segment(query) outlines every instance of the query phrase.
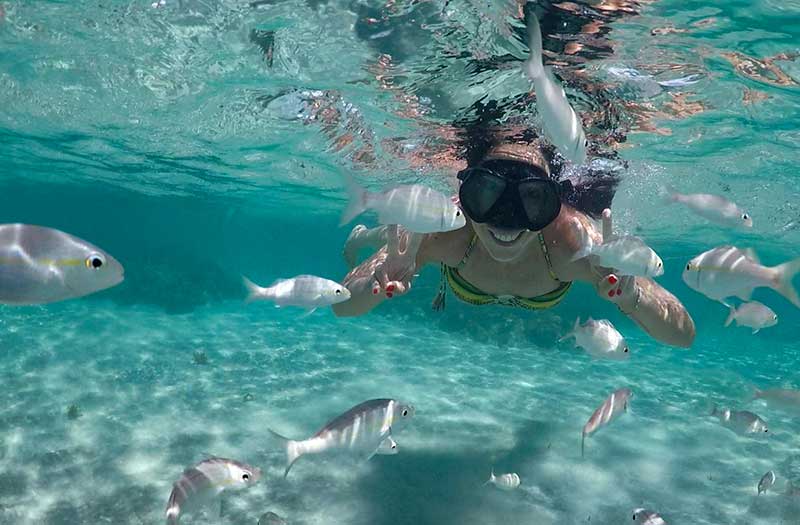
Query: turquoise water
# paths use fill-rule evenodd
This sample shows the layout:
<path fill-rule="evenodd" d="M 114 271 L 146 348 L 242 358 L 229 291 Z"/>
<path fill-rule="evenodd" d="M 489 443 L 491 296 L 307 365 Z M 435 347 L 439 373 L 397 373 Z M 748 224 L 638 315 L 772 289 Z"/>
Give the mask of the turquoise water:
<path fill-rule="evenodd" d="M 243 304 L 242 274 L 262 283 L 305 272 L 338 279 L 347 272 L 340 253 L 349 230 L 337 226 L 345 200 L 340 174 L 350 172 L 375 187 L 416 180 L 447 189 L 452 172 L 430 161 L 397 161 L 392 152 L 449 143 L 430 128 L 475 116 L 475 101 L 494 99 L 519 118 L 527 85 L 516 69 L 525 52 L 514 2 L 262 2 L 169 0 L 158 9 L 148 1 L 64 2 L 0 1 L 0 221 L 49 225 L 91 241 L 117 257 L 127 268 L 124 284 L 87 298 L 41 307 L 0 307 L 0 524 L 160 524 L 171 486 L 183 468 L 213 453 L 264 467 L 263 481 L 249 491 L 225 498 L 224 512 L 188 517 L 186 523 L 256 524 L 262 513 L 273 510 L 293 524 L 613 524 L 630 522 L 634 507 L 655 509 L 671 524 L 752 525 L 800 522 L 800 499 L 784 494 L 786 480 L 800 481 L 800 422 L 795 415 L 749 401 L 753 386 L 800 388 L 800 312 L 771 290 L 758 290 L 754 297 L 776 310 L 780 323 L 754 336 L 746 328 L 723 328 L 726 309 L 687 288 L 679 277 L 686 260 L 725 242 L 755 248 L 767 265 L 799 256 L 800 62 L 790 56 L 798 50 L 800 6 L 795 2 L 691 2 L 543 4 L 547 48 L 568 65 L 559 69 L 581 113 L 600 112 L 607 120 L 589 129 L 596 142 L 617 130 L 627 139 L 618 150 L 628 166 L 613 205 L 618 228 L 644 236 L 665 260 L 666 275 L 658 280 L 680 298 L 697 322 L 698 338 L 689 351 L 655 343 L 585 285 L 578 285 L 558 308 L 538 313 L 460 304 L 451 296 L 441 314 L 428 306 L 439 285 L 437 268 L 425 268 L 409 297 L 393 299 L 363 318 L 337 319 L 326 309 L 300 319 L 301 311 Z M 416 405 L 415 421 L 397 437 L 402 452 L 357 466 L 303 458 L 283 480 L 283 457 L 265 429 L 303 437 L 351 406 L 373 397 L 396 397 Z M 748 233 L 726 231 L 662 203 L 658 189 L 664 186 L 726 194 L 752 213 L 756 227 Z M 628 362 L 598 362 L 558 340 L 578 315 L 610 319 L 628 338 L 633 354 Z M 586 459 L 580 457 L 580 428 L 609 391 L 623 387 L 634 390 L 631 412 L 588 440 Z M 739 437 L 705 415 L 714 403 L 753 410 L 769 421 L 772 436 L 763 440 Z M 296 115 L 306 110 L 292 90 L 322 90 L 343 118 L 332 128 Z M 791 55 L 774 63 L 790 80 L 756 67 L 770 82 L 749 77 L 724 56 L 732 51 L 763 60 L 781 53 Z M 700 74 L 698 83 L 675 89 L 613 76 L 611 68 L 633 68 L 660 81 Z M 491 469 L 520 474 L 522 487 L 508 494 L 482 485 Z M 770 468 L 779 476 L 774 491 L 756 498 L 756 482 Z M 589 20 L 575 21 L 571 8 L 605 24 L 598 34 L 578 34 Z M 416 95 L 418 114 L 406 113 L 400 95 Z M 392 66 L 375 73 L 380 54 L 392 54 Z M 366 165 L 358 153 L 368 146 L 376 159 Z M 655 114 L 652 126 L 636 120 L 644 111 Z M 613 4 L 638 12 L 614 15 Z M 588 93 L 586 78 L 603 89 Z M 584 46 L 569 54 L 565 41 Z M 376 75 L 391 76 L 391 90 Z M 67 417 L 72 404 L 81 417 Z"/>

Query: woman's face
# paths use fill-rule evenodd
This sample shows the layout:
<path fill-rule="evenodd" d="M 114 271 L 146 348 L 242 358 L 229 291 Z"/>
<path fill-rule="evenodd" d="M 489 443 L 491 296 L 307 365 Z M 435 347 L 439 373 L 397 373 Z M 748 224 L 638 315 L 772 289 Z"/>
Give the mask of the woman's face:
<path fill-rule="evenodd" d="M 472 222 L 473 228 L 477 236 L 491 257 L 500 262 L 510 262 L 520 258 L 531 241 L 536 237 L 536 233 L 529 230 L 519 229 L 508 229 L 495 226 L 485 223 L 480 223 Z"/>

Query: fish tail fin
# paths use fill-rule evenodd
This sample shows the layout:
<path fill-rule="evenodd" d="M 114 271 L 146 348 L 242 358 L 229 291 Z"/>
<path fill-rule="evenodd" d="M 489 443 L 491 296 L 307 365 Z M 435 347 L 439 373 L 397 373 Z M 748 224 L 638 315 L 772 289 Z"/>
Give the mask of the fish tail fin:
<path fill-rule="evenodd" d="M 242 281 L 248 292 L 248 296 L 245 300 L 246 303 L 250 303 L 260 299 L 269 298 L 269 293 L 268 288 L 261 287 L 256 284 L 245 277 L 242 277 Z"/>
<path fill-rule="evenodd" d="M 577 330 L 580 325 L 580 317 L 578 317 L 575 322 L 571 331 L 559 338 L 559 342 L 563 341 L 571 337 L 575 337 L 576 330 Z"/>
<path fill-rule="evenodd" d="M 299 442 L 285 437 L 269 429 L 268 430 L 269 433 L 280 442 L 286 453 L 287 457 L 287 462 L 284 474 L 284 478 L 286 478 L 293 464 L 302 454 L 299 448 Z"/>
<path fill-rule="evenodd" d="M 173 504 L 167 508 L 166 513 L 166 525 L 178 525 L 180 516 L 180 508 L 177 504 Z"/>
<path fill-rule="evenodd" d="M 367 207 L 368 192 L 357 184 L 351 177 L 346 176 L 345 180 L 349 201 L 347 207 L 341 217 L 339 225 L 342 226 L 350 222 L 356 217 L 365 211 Z"/>
<path fill-rule="evenodd" d="M 662 185 L 659 190 L 659 194 L 665 203 L 671 204 L 672 203 L 679 202 L 680 198 L 680 195 L 675 188 L 670 185 Z"/>
<path fill-rule="evenodd" d="M 545 75 L 542 56 L 542 37 L 538 19 L 532 10 L 528 14 L 528 22 L 527 26 L 528 34 L 529 56 L 525 64 L 525 69 L 530 79 L 540 78 Z"/>
<path fill-rule="evenodd" d="M 777 275 L 774 289 L 795 305 L 800 308 L 800 298 L 796 289 L 792 283 L 793 278 L 800 272 L 800 258 L 798 258 L 775 267 Z"/>
<path fill-rule="evenodd" d="M 588 230 L 579 223 L 575 223 L 575 227 L 577 228 L 579 237 L 579 245 L 582 247 L 576 252 L 575 252 L 571 258 L 572 262 L 582 259 L 591 255 L 594 248 L 593 242 Z"/>
<path fill-rule="evenodd" d="M 489 484 L 496 480 L 494 472 L 492 467 L 489 479 L 483 484 L 484 486 Z"/>
<path fill-rule="evenodd" d="M 736 310 L 735 308 L 731 306 L 729 314 L 724 324 L 725 327 L 728 327 L 732 323 L 735 318 L 736 314 Z"/>

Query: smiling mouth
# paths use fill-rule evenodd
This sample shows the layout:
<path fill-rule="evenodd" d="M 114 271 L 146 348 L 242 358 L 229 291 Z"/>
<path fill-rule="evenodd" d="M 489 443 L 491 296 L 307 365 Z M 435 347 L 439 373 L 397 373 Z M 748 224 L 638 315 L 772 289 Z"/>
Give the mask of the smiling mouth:
<path fill-rule="evenodd" d="M 493 239 L 497 243 L 502 246 L 511 246 L 521 237 L 524 230 L 496 230 L 490 227 L 489 231 Z"/>

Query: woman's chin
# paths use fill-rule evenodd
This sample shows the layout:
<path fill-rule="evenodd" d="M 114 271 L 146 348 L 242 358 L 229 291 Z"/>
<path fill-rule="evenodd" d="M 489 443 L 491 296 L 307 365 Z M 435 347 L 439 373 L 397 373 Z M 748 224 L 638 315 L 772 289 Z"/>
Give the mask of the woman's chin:
<path fill-rule="evenodd" d="M 525 248 L 534 236 L 533 232 L 527 230 L 498 228 L 491 226 L 485 226 L 485 234 L 481 236 L 485 247 L 492 258 L 500 262 L 510 262 L 522 256 Z"/>

